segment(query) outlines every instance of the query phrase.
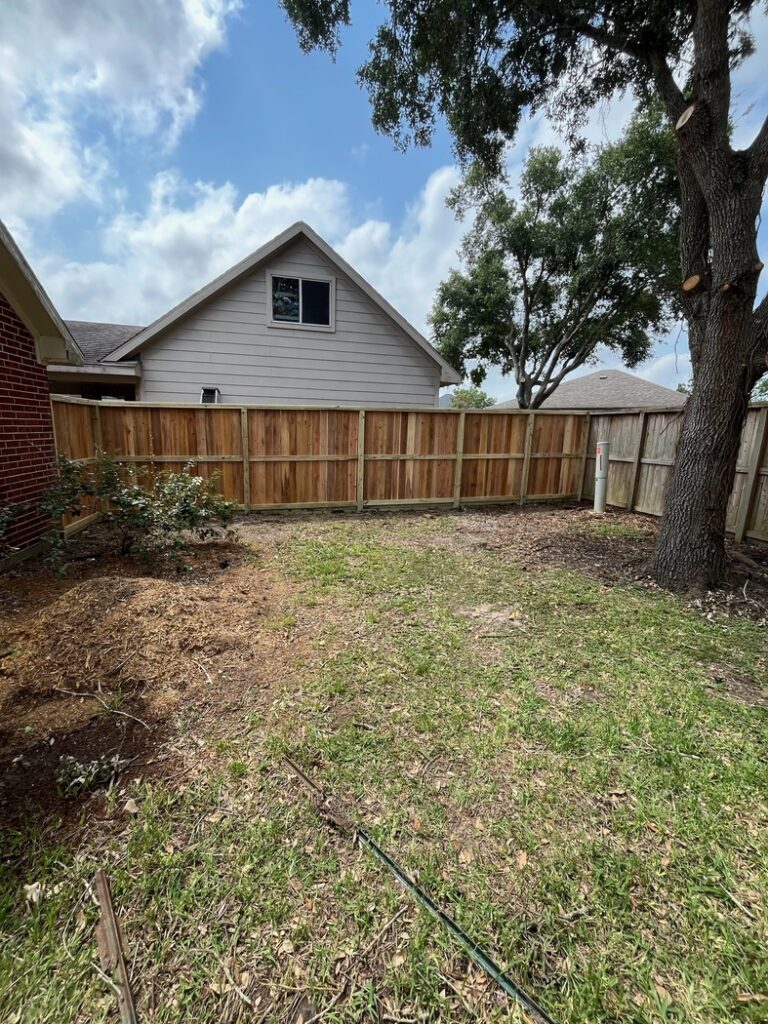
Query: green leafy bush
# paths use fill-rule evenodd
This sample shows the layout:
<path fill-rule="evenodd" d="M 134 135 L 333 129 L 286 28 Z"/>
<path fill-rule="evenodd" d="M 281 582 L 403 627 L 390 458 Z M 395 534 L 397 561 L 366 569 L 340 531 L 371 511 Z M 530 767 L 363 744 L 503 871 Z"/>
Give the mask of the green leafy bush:
<path fill-rule="evenodd" d="M 190 531 L 202 538 L 214 535 L 219 527 L 231 521 L 236 507 L 216 492 L 216 477 L 207 479 L 194 475 L 192 465 L 188 465 L 179 473 L 164 471 L 152 474 L 144 467 L 118 466 L 112 456 L 100 454 L 95 464 L 87 465 L 60 456 L 58 462 L 58 481 L 43 497 L 41 507 L 54 521 L 66 514 L 79 515 L 94 510 L 94 500 L 101 504 L 103 520 L 114 529 L 120 553 L 136 552 L 145 554 L 180 546 L 184 533 Z M 60 551 L 62 543 L 59 532 L 56 546 Z"/>

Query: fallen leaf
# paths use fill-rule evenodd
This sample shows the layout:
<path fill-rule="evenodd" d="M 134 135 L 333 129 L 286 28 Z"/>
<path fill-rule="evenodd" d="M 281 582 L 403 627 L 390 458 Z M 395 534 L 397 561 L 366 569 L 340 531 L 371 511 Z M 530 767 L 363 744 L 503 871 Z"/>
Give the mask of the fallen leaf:
<path fill-rule="evenodd" d="M 524 869 L 528 862 L 528 856 L 527 852 L 523 851 L 519 851 L 517 858 L 517 865 L 520 870 Z"/>
<path fill-rule="evenodd" d="M 25 899 L 32 904 L 38 904 L 42 901 L 43 895 L 41 884 L 38 882 L 23 885 Z"/>
<path fill-rule="evenodd" d="M 669 992 L 665 987 L 661 980 L 658 976 L 654 976 L 654 982 L 656 991 L 659 997 L 662 1001 L 671 1002 L 671 997 Z"/>
<path fill-rule="evenodd" d="M 474 856 L 472 850 L 468 848 L 462 848 L 459 853 L 459 857 L 458 858 L 460 863 L 466 865 L 472 863 Z"/>
<path fill-rule="evenodd" d="M 124 811 L 129 814 L 134 815 L 138 815 L 140 811 L 137 803 L 134 798 L 129 798 L 124 806 Z"/>
<path fill-rule="evenodd" d="M 393 956 L 390 962 L 391 966 L 397 968 L 403 965 L 405 961 L 404 955 L 398 953 Z"/>

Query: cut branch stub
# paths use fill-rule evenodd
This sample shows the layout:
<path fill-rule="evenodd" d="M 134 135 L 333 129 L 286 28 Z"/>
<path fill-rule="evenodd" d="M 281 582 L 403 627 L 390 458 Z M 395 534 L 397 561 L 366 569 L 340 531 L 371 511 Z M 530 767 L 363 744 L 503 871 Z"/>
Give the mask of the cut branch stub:
<path fill-rule="evenodd" d="M 694 112 L 696 105 L 695 103 L 688 106 L 679 117 L 675 125 L 675 129 L 678 131 L 684 127 L 688 123 Z"/>
<path fill-rule="evenodd" d="M 693 274 L 685 279 L 682 284 L 682 291 L 685 293 L 689 293 L 697 289 L 703 283 L 703 276 L 699 274 Z"/>

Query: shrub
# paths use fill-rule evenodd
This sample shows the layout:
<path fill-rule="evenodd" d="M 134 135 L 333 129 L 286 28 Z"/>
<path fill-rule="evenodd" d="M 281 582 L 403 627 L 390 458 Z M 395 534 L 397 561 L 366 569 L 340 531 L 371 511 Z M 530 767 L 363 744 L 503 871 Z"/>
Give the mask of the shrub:
<path fill-rule="evenodd" d="M 0 555 L 13 550 L 12 546 L 6 540 L 9 527 L 15 515 L 15 510 L 13 506 L 0 505 Z"/>
<path fill-rule="evenodd" d="M 136 552 L 146 554 L 181 545 L 184 532 L 190 531 L 202 538 L 216 534 L 216 527 L 231 522 L 235 507 L 215 490 L 216 478 L 205 479 L 193 474 L 193 465 L 188 465 L 180 472 L 161 471 L 152 476 L 145 467 L 127 466 L 119 467 L 112 456 L 100 454 L 95 464 L 85 465 L 60 456 L 58 462 L 58 480 L 41 501 L 42 509 L 54 520 L 66 514 L 79 515 L 92 510 L 94 499 L 102 503 L 103 519 L 116 533 L 120 553 Z M 61 533 L 57 531 L 59 539 L 55 546 L 61 550 Z"/>

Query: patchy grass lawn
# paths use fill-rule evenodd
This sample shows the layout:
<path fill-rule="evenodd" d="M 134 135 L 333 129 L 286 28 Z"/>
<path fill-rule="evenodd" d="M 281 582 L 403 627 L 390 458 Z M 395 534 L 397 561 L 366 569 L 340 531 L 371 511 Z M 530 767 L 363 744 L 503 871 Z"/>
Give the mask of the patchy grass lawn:
<path fill-rule="evenodd" d="M 325 1021 L 525 1020 L 376 862 L 322 822 L 283 762 L 284 753 L 296 758 L 558 1022 L 755 1022 L 768 1020 L 768 713 L 765 708 L 768 648 L 764 621 L 701 611 L 646 587 L 598 580 L 578 570 L 547 565 L 516 544 L 515 511 L 487 515 L 325 517 L 254 521 L 240 532 L 258 555 L 237 568 L 242 583 L 258 570 L 281 596 L 253 628 L 255 651 L 267 636 L 270 657 L 218 708 L 216 688 L 177 710 L 163 750 L 174 754 L 165 770 L 139 766 L 57 829 L 49 819 L 6 833 L 0 895 L 0 1021 L 99 1021 L 114 1019 L 114 997 L 97 975 L 90 882 L 97 866 L 106 866 L 124 923 L 140 1017 L 152 1021 L 306 1021 L 318 1012 Z M 565 546 L 589 530 L 591 544 L 631 543 L 632 533 L 596 530 L 581 514 L 561 515 Z M 41 902 L 26 902 L 23 886 L 40 882 Z M 625 528 L 646 536 L 639 516 Z M 123 810 L 131 796 L 140 813 Z"/>

